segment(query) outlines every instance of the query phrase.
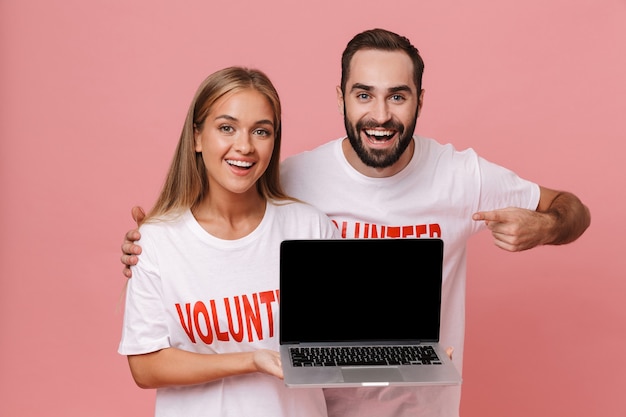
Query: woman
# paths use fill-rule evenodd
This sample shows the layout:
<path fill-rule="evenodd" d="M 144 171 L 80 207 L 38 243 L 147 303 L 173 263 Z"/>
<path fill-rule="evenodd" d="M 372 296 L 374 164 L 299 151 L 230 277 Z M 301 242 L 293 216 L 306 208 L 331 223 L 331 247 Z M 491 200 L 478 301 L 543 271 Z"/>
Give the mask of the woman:
<path fill-rule="evenodd" d="M 176 151 L 160 196 L 140 228 L 143 252 L 128 284 L 123 330 L 119 353 L 127 355 L 131 372 L 138 386 L 157 389 L 156 416 L 325 416 L 326 411 L 322 390 L 317 389 L 289 389 L 284 386 L 278 350 L 278 308 L 279 248 L 281 240 L 300 238 L 334 238 L 336 229 L 321 211 L 285 196 L 279 181 L 281 110 L 278 94 L 269 79 L 260 71 L 231 66 L 212 74 L 201 84 L 190 106 Z"/>

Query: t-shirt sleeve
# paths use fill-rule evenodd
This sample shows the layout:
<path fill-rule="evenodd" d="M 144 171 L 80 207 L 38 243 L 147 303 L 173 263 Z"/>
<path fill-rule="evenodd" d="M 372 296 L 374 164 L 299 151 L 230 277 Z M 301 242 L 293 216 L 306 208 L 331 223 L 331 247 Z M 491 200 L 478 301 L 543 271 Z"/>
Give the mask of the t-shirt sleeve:
<path fill-rule="evenodd" d="M 119 345 L 118 352 L 123 355 L 144 354 L 170 347 L 169 338 L 169 333 L 163 305 L 161 282 L 154 245 L 151 244 L 150 233 L 142 229 L 142 238 L 138 243 L 143 249 L 137 265 L 132 267 L 132 278 L 128 280 L 127 284 L 124 317 L 121 340 Z"/>
<path fill-rule="evenodd" d="M 511 207 L 515 207 L 533 210 L 537 208 L 539 201 L 540 194 L 539 185 L 520 177 L 512 171 L 508 169 L 490 162 L 484 159 L 479 157 L 479 166 L 481 179 L 480 186 L 480 194 L 478 211 L 487 211 Z"/>

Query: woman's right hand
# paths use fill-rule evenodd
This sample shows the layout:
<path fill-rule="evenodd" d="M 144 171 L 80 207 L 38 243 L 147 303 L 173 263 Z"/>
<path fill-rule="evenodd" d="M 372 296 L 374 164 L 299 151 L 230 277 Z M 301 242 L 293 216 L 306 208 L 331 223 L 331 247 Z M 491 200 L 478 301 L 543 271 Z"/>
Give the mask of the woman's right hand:
<path fill-rule="evenodd" d="M 265 349 L 261 349 L 254 352 L 253 359 L 254 363 L 257 368 L 259 372 L 265 373 L 276 377 L 280 379 L 283 379 L 282 363 L 280 359 L 280 354 L 275 351 Z"/>

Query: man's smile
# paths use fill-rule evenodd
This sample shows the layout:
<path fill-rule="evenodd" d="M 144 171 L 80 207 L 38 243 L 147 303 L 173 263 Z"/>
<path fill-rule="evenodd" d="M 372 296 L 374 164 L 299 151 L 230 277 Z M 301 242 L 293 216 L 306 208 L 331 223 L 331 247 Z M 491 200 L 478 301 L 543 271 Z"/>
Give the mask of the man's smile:
<path fill-rule="evenodd" d="M 370 141 L 375 141 L 379 142 L 382 141 L 387 141 L 393 138 L 397 132 L 393 130 L 385 130 L 367 129 L 363 129 L 363 131 Z"/>

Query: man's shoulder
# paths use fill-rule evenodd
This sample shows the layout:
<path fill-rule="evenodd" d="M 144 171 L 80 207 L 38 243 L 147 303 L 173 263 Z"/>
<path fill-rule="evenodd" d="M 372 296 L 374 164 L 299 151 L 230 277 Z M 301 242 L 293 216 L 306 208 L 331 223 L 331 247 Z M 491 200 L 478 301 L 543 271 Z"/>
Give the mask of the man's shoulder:
<path fill-rule="evenodd" d="M 436 155 L 444 155 L 458 157 L 476 158 L 478 156 L 473 148 L 458 149 L 454 144 L 447 142 L 442 142 L 429 137 L 419 136 L 415 135 L 414 138 L 416 142 L 418 151 L 416 152 L 431 156 Z"/>
<path fill-rule="evenodd" d="M 320 158 L 326 158 L 330 156 L 340 145 L 342 138 L 331 140 L 316 147 L 311 150 L 304 151 L 290 156 L 286 158 L 283 162 L 283 166 L 294 164 L 296 162 L 300 163 L 300 162 L 309 160 L 312 161 L 316 160 Z"/>

